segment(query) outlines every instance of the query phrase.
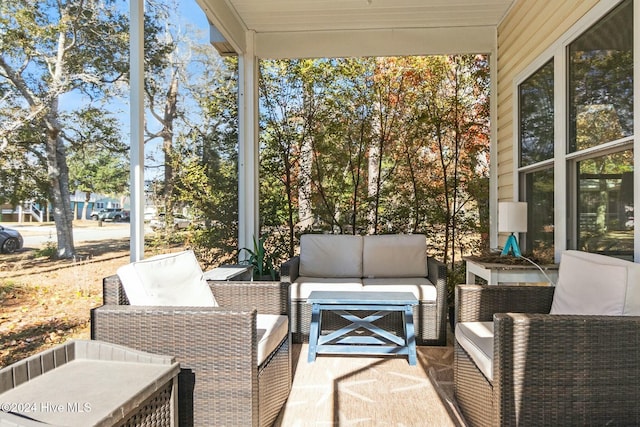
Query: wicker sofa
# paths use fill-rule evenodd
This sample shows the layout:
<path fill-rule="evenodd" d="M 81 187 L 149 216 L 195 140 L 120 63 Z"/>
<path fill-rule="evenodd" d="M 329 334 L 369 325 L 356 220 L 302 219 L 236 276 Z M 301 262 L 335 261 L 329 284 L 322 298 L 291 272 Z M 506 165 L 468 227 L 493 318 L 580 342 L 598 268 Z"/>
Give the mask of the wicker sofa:
<path fill-rule="evenodd" d="M 181 372 L 178 377 L 179 411 L 180 426 L 271 426 L 289 395 L 292 381 L 291 370 L 290 335 L 288 331 L 282 341 L 273 344 L 275 350 L 261 357 L 260 318 L 262 314 L 286 315 L 287 303 L 286 287 L 277 282 L 208 282 L 208 286 L 219 307 L 136 306 L 130 304 L 118 275 L 103 278 L 104 305 L 91 311 L 91 334 L 93 339 L 114 343 L 153 353 L 173 355 L 181 365 Z"/>
<path fill-rule="evenodd" d="M 472 426 L 609 425 L 640 425 L 640 356 L 640 265 L 599 255 L 569 251 L 562 256 L 557 287 L 460 285 L 456 289 L 456 330 L 454 366 L 454 386 L 456 400 L 467 422 Z M 471 335 L 476 335 L 474 344 L 465 343 Z M 571 308 L 570 299 L 583 299 Z"/>
<path fill-rule="evenodd" d="M 349 291 L 401 291 L 414 293 L 419 302 L 414 311 L 414 321 L 416 329 L 416 344 L 421 345 L 445 345 L 446 338 L 446 266 L 434 258 L 427 256 L 426 236 L 422 235 L 375 235 L 369 236 L 304 234 L 300 239 L 300 254 L 282 264 L 280 273 L 282 283 L 289 287 L 290 321 L 293 342 L 308 342 L 311 317 L 311 308 L 306 299 L 312 291 L 344 290 Z M 379 320 L 382 327 L 398 334 L 402 334 L 402 323 L 399 312 Z M 323 314 L 323 328 L 337 329 L 346 325 L 344 319 L 330 312 Z"/>

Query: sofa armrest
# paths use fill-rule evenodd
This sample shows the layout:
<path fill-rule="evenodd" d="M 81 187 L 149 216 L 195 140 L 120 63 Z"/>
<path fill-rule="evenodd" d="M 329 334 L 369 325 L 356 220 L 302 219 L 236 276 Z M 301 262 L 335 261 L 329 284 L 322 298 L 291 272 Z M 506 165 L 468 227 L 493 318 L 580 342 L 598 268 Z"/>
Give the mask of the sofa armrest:
<path fill-rule="evenodd" d="M 604 425 L 608 422 L 624 426 L 629 419 L 637 420 L 640 412 L 636 404 L 640 399 L 640 388 L 637 383 L 640 372 L 640 359 L 635 356 L 640 342 L 640 316 L 579 316 L 519 313 L 501 313 L 494 316 L 494 349 L 493 374 L 494 402 L 500 402 L 498 409 L 499 425 L 526 424 L 525 420 L 540 424 Z M 627 417 L 627 421 L 621 420 L 621 416 Z"/>
<path fill-rule="evenodd" d="M 241 307 L 248 311 L 255 307 L 260 314 L 286 314 L 288 301 L 288 285 L 279 282 L 263 281 L 236 282 L 231 281 L 207 281 L 220 307 Z M 129 306 L 129 302 L 117 274 L 103 278 L 103 305 L 113 306 L 122 305 Z"/>
<path fill-rule="evenodd" d="M 116 305 L 104 305 L 91 310 L 91 339 L 104 341 L 125 346 L 152 353 L 173 355 L 180 361 L 184 370 L 192 368 L 187 361 L 202 358 L 212 371 L 227 372 L 228 364 L 230 359 L 249 374 L 256 367 L 257 349 L 256 321 L 257 311 L 237 308 L 203 307 L 167 307 Z M 201 357 L 195 357 L 194 353 L 198 353 Z"/>
<path fill-rule="evenodd" d="M 121 282 L 117 275 L 112 275 L 103 278 L 103 305 L 129 305 L 129 301 L 127 297 Z"/>
<path fill-rule="evenodd" d="M 427 277 L 432 284 L 436 287 L 437 293 L 437 303 L 439 307 L 444 307 L 443 310 L 446 318 L 447 294 L 447 268 L 444 263 L 432 257 L 427 257 Z"/>
<path fill-rule="evenodd" d="M 294 256 L 285 262 L 281 264 L 280 273 L 280 278 L 281 282 L 289 284 L 293 282 L 299 277 L 299 272 L 300 256 Z"/>
<path fill-rule="evenodd" d="M 283 282 L 263 281 L 209 281 L 208 283 L 216 300 L 221 307 L 235 307 L 256 308 L 258 313 L 263 314 L 269 314 L 286 315 L 288 303 L 288 284 Z"/>
<path fill-rule="evenodd" d="M 247 408 L 244 415 L 249 419 L 253 413 L 257 420 L 258 408 L 258 385 L 256 310 L 244 310 L 240 308 L 200 307 L 164 307 L 117 305 L 105 305 L 91 310 L 91 338 L 152 353 L 173 355 L 180 364 L 181 371 L 178 377 L 179 408 L 180 424 L 194 425 L 193 416 L 201 417 L 205 414 L 219 414 L 222 419 L 237 412 L 236 408 Z M 225 399 L 211 399 L 218 390 L 224 390 Z M 233 402 L 234 408 L 229 408 L 229 402 Z"/>
<path fill-rule="evenodd" d="M 492 321 L 495 313 L 517 312 L 522 313 L 549 313 L 555 288 L 550 286 L 506 285 L 465 285 L 456 285 L 455 298 L 455 307 L 456 322 L 485 321 Z"/>

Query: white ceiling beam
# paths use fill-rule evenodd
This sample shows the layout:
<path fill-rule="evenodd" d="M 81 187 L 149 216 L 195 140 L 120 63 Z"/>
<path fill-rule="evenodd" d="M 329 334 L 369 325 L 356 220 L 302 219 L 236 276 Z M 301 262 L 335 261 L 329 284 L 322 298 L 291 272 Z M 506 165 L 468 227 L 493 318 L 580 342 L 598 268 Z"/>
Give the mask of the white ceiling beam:
<path fill-rule="evenodd" d="M 247 51 L 247 46 L 245 37 L 247 29 L 241 19 L 239 18 L 234 9 L 230 8 L 228 4 L 225 0 L 195 0 L 204 12 L 209 22 L 240 55 Z"/>
<path fill-rule="evenodd" d="M 273 59 L 300 58 L 386 56 L 400 56 L 423 55 L 481 53 L 491 53 L 495 52 L 496 28 L 492 26 L 477 26 L 471 27 L 396 29 L 340 31 L 296 32 L 256 33 L 256 57 Z"/>

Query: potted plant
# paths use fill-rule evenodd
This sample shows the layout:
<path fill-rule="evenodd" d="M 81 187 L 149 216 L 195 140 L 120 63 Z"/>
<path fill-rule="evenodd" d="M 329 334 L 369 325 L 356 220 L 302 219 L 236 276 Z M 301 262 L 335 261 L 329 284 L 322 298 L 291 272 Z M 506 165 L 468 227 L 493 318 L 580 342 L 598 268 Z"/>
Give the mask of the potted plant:
<path fill-rule="evenodd" d="M 245 251 L 249 254 L 249 258 L 243 262 L 250 264 L 253 268 L 253 276 L 254 280 L 275 280 L 279 279 L 279 274 L 278 270 L 274 265 L 277 257 L 275 253 L 266 251 L 265 246 L 266 236 L 256 239 L 254 235 L 253 242 L 253 249 L 245 248 L 240 249 L 239 253 Z"/>

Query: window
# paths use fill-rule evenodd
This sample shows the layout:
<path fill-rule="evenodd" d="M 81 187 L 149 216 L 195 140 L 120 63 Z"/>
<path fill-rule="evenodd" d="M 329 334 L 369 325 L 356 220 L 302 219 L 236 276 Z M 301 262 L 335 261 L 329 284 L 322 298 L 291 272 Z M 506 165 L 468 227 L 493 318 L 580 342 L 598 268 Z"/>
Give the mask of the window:
<path fill-rule="evenodd" d="M 576 39 L 568 46 L 569 88 L 569 152 L 575 152 L 633 135 L 633 1 L 627 0 L 620 5 Z"/>
<path fill-rule="evenodd" d="M 543 66 L 519 86 L 519 96 L 520 126 L 519 130 L 520 148 L 520 166 L 528 166 L 544 160 L 553 158 L 554 152 L 554 64 L 552 59 Z"/>
<path fill-rule="evenodd" d="M 633 1 L 626 0 L 581 35 L 568 46 L 569 153 L 572 153 L 568 169 L 573 176 L 570 183 L 568 204 L 573 222 L 570 232 L 570 248 L 633 259 L 633 128 Z"/>
<path fill-rule="evenodd" d="M 577 192 L 576 215 L 578 219 L 577 249 L 590 252 L 603 253 L 633 260 L 633 210 L 633 151 L 630 149 L 619 152 L 583 160 L 576 163 L 577 180 Z"/>
<path fill-rule="evenodd" d="M 517 87 L 518 121 L 518 161 L 519 199 L 528 202 L 528 228 L 524 241 L 525 251 L 545 258 L 556 249 L 574 249 L 605 254 L 633 260 L 634 250 L 634 198 L 633 165 L 634 152 L 633 35 L 633 0 L 624 0 L 604 13 L 600 19 L 567 44 L 560 42 L 550 52 L 551 58 L 540 67 L 523 78 Z M 553 97 L 559 87 L 566 91 L 566 97 Z M 555 221 L 566 221 L 559 236 Z M 555 111 L 566 111 L 566 117 L 556 117 Z M 566 141 L 566 147 L 556 147 L 558 141 Z M 566 218 L 556 218 L 557 213 L 566 213 Z M 554 248 L 554 243 L 562 242 L 562 248 Z M 554 130 L 563 129 L 560 135 L 554 134 Z M 556 199 L 563 206 L 553 206 Z M 556 195 L 567 195 L 559 200 Z M 558 65 L 559 58 L 566 62 Z"/>
<path fill-rule="evenodd" d="M 524 242 L 525 251 L 533 254 L 537 257 L 553 259 L 554 241 L 554 190 L 553 163 L 547 160 L 553 160 L 554 152 L 554 62 L 552 58 L 518 86 L 518 96 L 520 118 L 519 123 L 519 165 L 526 168 L 520 174 L 520 199 L 528 202 L 527 209 L 528 224 Z"/>
<path fill-rule="evenodd" d="M 527 202 L 527 216 L 528 222 L 524 248 L 526 252 L 531 253 L 538 258 L 547 259 L 553 259 L 554 255 L 554 173 L 552 168 L 545 168 L 540 170 L 524 173 L 522 196 Z"/>

